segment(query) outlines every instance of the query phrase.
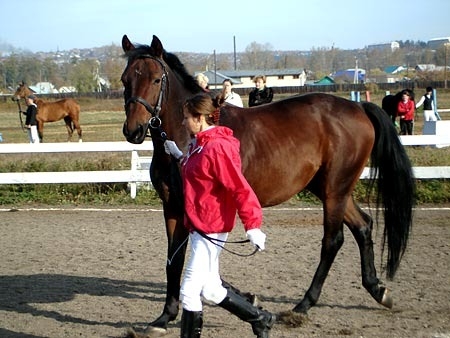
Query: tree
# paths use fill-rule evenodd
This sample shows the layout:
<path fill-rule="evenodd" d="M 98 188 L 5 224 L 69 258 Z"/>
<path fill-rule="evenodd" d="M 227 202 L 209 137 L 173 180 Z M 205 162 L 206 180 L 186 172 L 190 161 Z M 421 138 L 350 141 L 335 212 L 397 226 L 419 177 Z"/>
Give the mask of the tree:
<path fill-rule="evenodd" d="M 267 43 L 263 45 L 256 42 L 252 42 L 251 44 L 246 47 L 245 52 L 242 56 L 241 61 L 241 68 L 246 69 L 259 69 L 261 70 L 273 68 L 275 62 L 274 61 L 272 50 L 273 49 L 271 45 Z"/>
<path fill-rule="evenodd" d="M 93 92 L 96 91 L 97 85 L 95 78 L 95 75 L 98 68 L 97 60 L 90 59 L 78 61 L 71 69 L 69 75 L 69 80 L 72 85 L 76 88 L 78 92 L 83 93 Z"/>

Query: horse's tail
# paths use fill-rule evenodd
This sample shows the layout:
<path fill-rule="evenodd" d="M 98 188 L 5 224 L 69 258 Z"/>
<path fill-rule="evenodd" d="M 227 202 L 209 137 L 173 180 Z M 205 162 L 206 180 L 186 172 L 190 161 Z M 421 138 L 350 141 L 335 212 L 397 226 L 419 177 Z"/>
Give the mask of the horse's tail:
<path fill-rule="evenodd" d="M 375 132 L 375 143 L 371 155 L 371 177 L 369 187 L 373 187 L 376 181 L 377 192 L 376 197 L 377 207 L 382 204 L 385 223 L 383 245 L 383 253 L 387 241 L 388 257 L 386 265 L 386 271 L 388 279 L 393 279 L 402 257 L 406 249 L 409 235 L 412 226 L 413 210 L 416 196 L 414 176 L 411 163 L 392 123 L 381 108 L 371 102 L 363 102 L 362 106 L 374 126 Z"/>

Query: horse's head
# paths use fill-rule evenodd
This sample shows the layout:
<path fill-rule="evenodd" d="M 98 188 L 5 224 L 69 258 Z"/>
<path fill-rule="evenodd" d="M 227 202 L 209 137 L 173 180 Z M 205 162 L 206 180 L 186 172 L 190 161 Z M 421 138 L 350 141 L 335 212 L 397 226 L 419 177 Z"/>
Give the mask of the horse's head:
<path fill-rule="evenodd" d="M 159 128 L 161 123 L 159 116 L 163 98 L 167 89 L 167 73 L 163 59 L 163 48 L 159 39 L 154 35 L 151 46 L 134 46 L 125 34 L 122 40 L 122 47 L 128 60 L 126 67 L 121 77 L 121 80 L 124 86 L 124 95 L 126 118 L 123 127 L 123 133 L 128 142 L 137 144 L 143 142 L 146 136 L 149 127 L 155 128 Z"/>
<path fill-rule="evenodd" d="M 23 81 L 22 81 L 17 88 L 11 99 L 14 101 L 18 101 L 22 98 L 25 98 L 29 95 L 33 93 L 32 92 Z"/>

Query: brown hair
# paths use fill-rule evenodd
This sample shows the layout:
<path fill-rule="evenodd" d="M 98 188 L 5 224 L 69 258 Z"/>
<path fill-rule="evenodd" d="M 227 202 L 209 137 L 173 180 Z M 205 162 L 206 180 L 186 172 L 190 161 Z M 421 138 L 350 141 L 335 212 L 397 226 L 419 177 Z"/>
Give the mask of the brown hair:
<path fill-rule="evenodd" d="M 197 117 L 204 115 L 207 123 L 210 125 L 217 124 L 219 119 L 219 109 L 224 101 L 222 96 L 220 95 L 213 99 L 209 95 L 199 94 L 186 100 L 183 106 L 192 116 Z"/>
<path fill-rule="evenodd" d="M 262 79 L 264 84 L 265 82 L 266 84 L 266 77 L 263 75 L 258 75 L 253 78 L 253 82 L 254 82 L 256 83 L 258 79 Z"/>

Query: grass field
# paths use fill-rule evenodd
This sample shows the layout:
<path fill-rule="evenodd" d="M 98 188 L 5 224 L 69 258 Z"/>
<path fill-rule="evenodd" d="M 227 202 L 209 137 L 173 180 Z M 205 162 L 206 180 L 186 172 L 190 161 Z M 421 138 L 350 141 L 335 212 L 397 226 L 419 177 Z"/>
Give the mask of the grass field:
<path fill-rule="evenodd" d="M 0 186 L 0 205 L 13 203 L 39 201 L 49 203 L 143 203 L 147 204 L 149 199 L 155 199 L 154 195 L 150 192 L 151 196 L 140 192 L 137 199 L 130 201 L 129 195 L 126 190 L 126 184 L 55 185 L 14 185 Z M 130 153 L 106 153 L 100 154 L 72 153 L 65 154 L 0 155 L 0 172 L 41 171 L 98 170 L 113 170 L 129 168 L 130 164 Z M 77 100 L 81 107 L 80 121 L 83 132 L 83 142 L 118 141 L 124 141 L 122 126 L 125 118 L 122 99 L 107 99 L 82 98 Z M 4 143 L 28 143 L 27 133 L 21 130 L 17 104 L 10 100 L 0 101 L 0 133 L 2 133 Z M 407 151 L 414 166 L 450 166 L 450 148 L 414 147 L 406 147 Z M 418 196 L 421 203 L 450 202 L 450 183 L 445 180 L 432 180 L 424 182 L 419 182 Z M 67 142 L 67 133 L 63 121 L 44 124 L 44 142 Z M 450 91 L 439 93 L 438 108 L 450 108 Z M 421 134 L 423 126 L 422 110 L 420 108 L 416 115 L 415 134 Z M 371 94 L 371 101 L 380 105 L 384 93 Z M 441 117 L 445 120 L 450 120 L 450 113 L 442 113 Z M 276 94 L 274 100 L 278 100 L 283 97 Z M 338 96 L 349 97 L 348 93 L 343 93 Z M 76 132 L 72 140 L 77 140 Z M 26 106 L 21 102 L 23 111 Z M 363 186 L 359 195 L 363 195 Z"/>

